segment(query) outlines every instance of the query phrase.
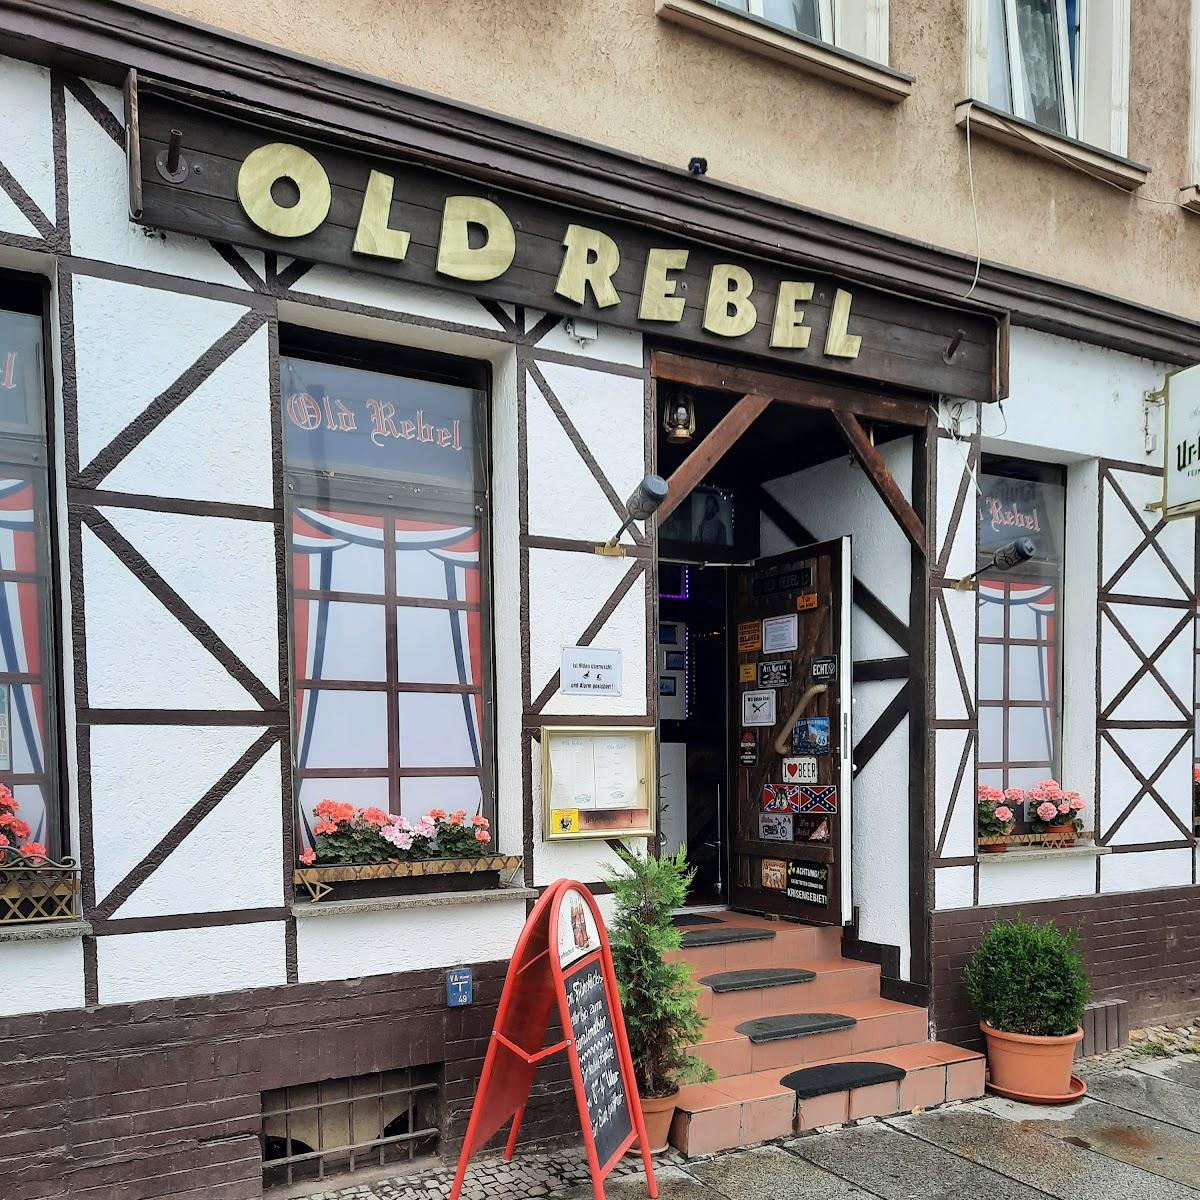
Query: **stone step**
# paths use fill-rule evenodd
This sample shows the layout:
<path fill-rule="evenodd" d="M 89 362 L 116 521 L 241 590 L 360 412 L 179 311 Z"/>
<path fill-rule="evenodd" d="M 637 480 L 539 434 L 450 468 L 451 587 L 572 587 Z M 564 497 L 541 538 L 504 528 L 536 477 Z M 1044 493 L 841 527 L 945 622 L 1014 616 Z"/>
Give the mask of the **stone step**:
<path fill-rule="evenodd" d="M 825 1125 L 838 1124 L 868 1116 L 885 1116 L 959 1099 L 975 1098 L 983 1094 L 984 1056 L 942 1043 L 919 1043 L 842 1056 L 791 1071 L 778 1068 L 682 1088 L 671 1130 L 671 1143 L 689 1157 L 760 1143 Z M 834 1086 L 836 1090 L 800 1095 L 796 1087 L 782 1081 L 799 1074 L 799 1089 L 807 1093 L 819 1086 Z"/>
<path fill-rule="evenodd" d="M 845 1002 L 879 998 L 879 966 L 854 960 L 832 958 L 801 960 L 787 967 L 749 968 L 703 975 L 699 979 L 701 990 L 698 1002 L 700 1013 L 708 1019 L 735 1024 L 752 1018 L 808 1011 L 838 1011 Z"/>
<path fill-rule="evenodd" d="M 709 1020 L 703 1041 L 692 1050 L 724 1077 L 831 1059 L 839 1055 L 865 1052 L 925 1040 L 928 1032 L 928 1011 L 877 997 L 839 1002 L 818 1013 L 768 1012 L 759 1016 L 731 1021 Z M 759 1032 L 757 1039 L 746 1032 L 760 1022 L 771 1022 L 767 1033 Z M 785 1022 L 804 1021 L 803 1032 L 791 1032 Z M 826 1020 L 810 1023 L 815 1016 Z"/>
<path fill-rule="evenodd" d="M 684 930 L 682 936 L 683 948 L 666 956 L 671 961 L 686 961 L 696 977 L 723 971 L 794 964 L 809 959 L 829 959 L 841 954 L 841 933 L 840 929 L 808 926 L 782 921 L 769 922 L 760 918 L 743 914 L 722 913 L 718 922 Z"/>

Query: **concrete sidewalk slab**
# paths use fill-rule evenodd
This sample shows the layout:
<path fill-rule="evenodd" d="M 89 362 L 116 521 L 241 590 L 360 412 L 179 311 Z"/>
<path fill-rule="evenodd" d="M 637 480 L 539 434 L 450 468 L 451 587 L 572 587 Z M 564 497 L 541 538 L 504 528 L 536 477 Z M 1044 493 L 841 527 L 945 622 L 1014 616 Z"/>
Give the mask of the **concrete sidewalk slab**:
<path fill-rule="evenodd" d="M 989 1200 L 1045 1200 L 1036 1191 L 923 1140 L 908 1135 L 882 1122 L 794 1140 L 786 1143 L 787 1149 L 826 1171 L 850 1181 L 880 1200 Z M 765 1194 L 783 1196 L 789 1194 L 772 1189 Z"/>
<path fill-rule="evenodd" d="M 1197 1190 L 1043 1133 L 1043 1121 L 1010 1121 L 979 1108 L 966 1106 L 956 1109 L 890 1119 L 889 1125 L 997 1172 L 1060 1200 L 1196 1200 Z"/>
<path fill-rule="evenodd" d="M 689 1172 L 715 1189 L 724 1197 L 802 1197 L 806 1200 L 871 1200 L 872 1194 L 779 1147 L 768 1146 L 733 1155 L 725 1155 L 687 1165 Z"/>

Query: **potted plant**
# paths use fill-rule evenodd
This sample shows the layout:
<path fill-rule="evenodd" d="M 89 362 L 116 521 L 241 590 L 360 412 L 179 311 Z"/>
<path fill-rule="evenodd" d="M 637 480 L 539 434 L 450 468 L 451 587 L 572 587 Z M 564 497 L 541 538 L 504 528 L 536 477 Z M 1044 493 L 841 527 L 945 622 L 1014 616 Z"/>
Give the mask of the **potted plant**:
<path fill-rule="evenodd" d="M 980 1027 L 986 1037 L 990 1087 L 1004 1095 L 1033 1103 L 1056 1103 L 1072 1097 L 1072 1064 L 1076 1045 L 1083 1036 L 1080 1021 L 1092 991 L 1077 949 L 1078 935 L 1061 931 L 1051 923 L 1028 923 L 1020 918 L 993 924 L 977 947 L 963 977 L 968 996 L 981 1017 Z"/>
<path fill-rule="evenodd" d="M 665 1151 L 680 1084 L 716 1078 L 710 1067 L 691 1053 L 691 1047 L 702 1039 L 706 1023 L 697 1008 L 698 989 L 685 962 L 668 960 L 681 947 L 681 934 L 672 921 L 673 912 L 683 903 L 695 872 L 687 866 L 684 848 L 674 857 L 627 858 L 627 871 L 609 871 L 616 912 L 608 930 L 637 1086 L 652 1152 Z"/>
<path fill-rule="evenodd" d="M 1046 835 L 1049 843 L 1064 846 L 1074 845 L 1077 834 L 1083 832 L 1084 824 L 1080 815 L 1087 806 L 1078 792 L 1065 792 L 1054 779 L 1046 779 L 1028 790 L 1027 799 L 1036 804 L 1035 819 L 1031 826 L 1035 833 Z"/>
<path fill-rule="evenodd" d="M 1011 805 L 1019 802 L 1025 798 L 1019 788 L 1006 791 L 987 785 L 980 785 L 977 790 L 977 807 L 978 847 L 981 853 L 998 853 L 1006 851 L 1008 845 L 1002 840 L 1012 834 L 1014 815 Z"/>

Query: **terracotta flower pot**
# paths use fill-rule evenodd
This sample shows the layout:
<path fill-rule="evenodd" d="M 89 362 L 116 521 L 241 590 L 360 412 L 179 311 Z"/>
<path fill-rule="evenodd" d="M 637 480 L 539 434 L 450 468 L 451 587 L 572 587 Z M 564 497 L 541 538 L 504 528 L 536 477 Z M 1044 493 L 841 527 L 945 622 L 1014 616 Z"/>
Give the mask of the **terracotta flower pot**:
<path fill-rule="evenodd" d="M 639 1097 L 648 1138 L 652 1155 L 661 1153 L 668 1149 L 668 1138 L 679 1094 L 677 1089 L 665 1097 Z M 636 1138 L 630 1152 L 640 1152 L 640 1143 Z"/>
<path fill-rule="evenodd" d="M 1003 843 L 993 844 L 981 844 L 977 847 L 980 853 L 1003 853 L 1007 851 L 1007 844 Z"/>
<path fill-rule="evenodd" d="M 1076 840 L 1076 832 L 1073 819 L 1066 822 L 1047 825 L 1047 834 L 1054 835 L 1056 839 L 1061 839 L 1058 844 L 1065 845 L 1074 845 Z"/>
<path fill-rule="evenodd" d="M 1083 1038 L 1082 1028 L 1066 1036 L 1033 1036 L 999 1030 L 982 1021 L 980 1027 L 986 1037 L 989 1083 L 1008 1096 L 1032 1103 L 1058 1102 L 1071 1091 L 1072 1068 L 1076 1044 Z"/>

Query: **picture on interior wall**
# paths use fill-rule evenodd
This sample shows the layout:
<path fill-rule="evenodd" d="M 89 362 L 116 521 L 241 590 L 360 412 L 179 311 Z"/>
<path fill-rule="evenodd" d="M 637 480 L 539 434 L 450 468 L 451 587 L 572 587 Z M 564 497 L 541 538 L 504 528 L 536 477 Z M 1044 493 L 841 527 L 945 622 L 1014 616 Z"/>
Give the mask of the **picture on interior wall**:
<path fill-rule="evenodd" d="M 660 527 L 659 535 L 662 539 L 731 548 L 735 542 L 734 493 L 724 489 L 700 484 Z"/>

